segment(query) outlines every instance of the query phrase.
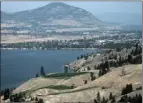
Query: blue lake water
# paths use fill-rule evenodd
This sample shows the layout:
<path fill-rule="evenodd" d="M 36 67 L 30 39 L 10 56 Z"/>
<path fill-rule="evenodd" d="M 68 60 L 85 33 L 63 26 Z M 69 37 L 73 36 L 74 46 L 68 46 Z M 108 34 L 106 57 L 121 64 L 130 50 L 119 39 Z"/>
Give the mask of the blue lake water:
<path fill-rule="evenodd" d="M 35 77 L 36 73 L 39 73 L 41 65 L 42 66 L 43 66 L 46 73 L 55 72 L 63 72 L 63 65 L 73 61 L 79 56 L 82 54 L 88 54 L 86 53 L 96 52 L 96 50 L 2 50 L 1 53 L 1 88 L 3 88 L 17 86 L 25 81 L 29 80 L 31 78 Z"/>

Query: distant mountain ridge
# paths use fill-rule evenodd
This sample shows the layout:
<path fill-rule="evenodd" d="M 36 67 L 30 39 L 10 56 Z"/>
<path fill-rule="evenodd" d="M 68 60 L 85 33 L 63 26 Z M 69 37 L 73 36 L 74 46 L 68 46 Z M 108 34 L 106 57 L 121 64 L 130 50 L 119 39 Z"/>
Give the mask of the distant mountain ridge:
<path fill-rule="evenodd" d="M 58 32 L 62 32 L 66 31 L 70 32 L 79 31 L 91 31 L 96 30 L 115 29 L 121 29 L 121 26 L 103 22 L 94 16 L 94 15 L 87 11 L 83 9 L 77 7 L 71 6 L 67 4 L 60 2 L 52 2 L 42 7 L 40 7 L 35 9 L 17 12 L 10 14 L 6 13 L 2 11 L 1 12 L 2 33 L 35 33 L 41 34 L 40 33 Z"/>
<path fill-rule="evenodd" d="M 80 8 L 71 6 L 64 3 L 58 2 L 53 2 L 48 4 L 46 6 L 37 8 L 38 9 L 26 10 L 27 11 L 16 12 L 12 14 L 7 14 L 3 12 L 2 13 L 2 18 L 5 18 L 6 15 L 9 16 L 14 20 L 29 20 L 33 19 L 36 20 L 40 20 L 44 19 L 42 20 L 57 19 L 73 19 L 81 21 L 93 21 L 89 23 L 96 22 L 102 22 L 99 20 L 94 16 L 90 13 L 85 10 L 84 10 Z M 10 19 L 9 17 L 8 19 Z"/>

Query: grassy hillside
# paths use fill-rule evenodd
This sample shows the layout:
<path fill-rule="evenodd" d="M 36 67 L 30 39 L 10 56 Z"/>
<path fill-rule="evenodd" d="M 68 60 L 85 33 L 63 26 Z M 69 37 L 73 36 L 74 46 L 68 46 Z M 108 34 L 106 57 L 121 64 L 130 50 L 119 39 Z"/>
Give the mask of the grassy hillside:
<path fill-rule="evenodd" d="M 121 96 L 121 92 L 122 88 L 126 86 L 126 84 L 130 84 L 130 82 L 133 86 L 133 89 L 135 92 L 137 87 L 141 86 L 141 71 L 142 69 L 141 64 L 134 65 L 132 64 L 128 64 L 130 65 L 125 65 L 121 67 L 114 68 L 113 67 L 111 71 L 104 75 L 95 79 L 96 80 L 91 81 L 90 78 L 90 73 L 86 73 L 81 75 L 78 75 L 66 78 L 66 77 L 60 78 L 62 79 L 52 78 L 44 78 L 42 77 L 34 78 L 26 82 L 14 90 L 14 93 L 19 93 L 25 91 L 26 91 L 27 95 L 27 99 L 30 95 L 30 97 L 34 97 L 41 98 L 48 103 L 55 103 L 60 101 L 63 102 L 71 102 L 71 101 L 75 102 L 84 101 L 84 102 L 93 101 L 97 97 L 97 93 L 100 92 L 101 99 L 104 95 L 104 97 L 109 97 L 110 92 L 112 92 L 112 94 L 116 96 L 116 98 Z M 123 67 L 125 71 L 125 75 L 122 75 L 122 69 Z M 84 83 L 84 80 L 87 80 L 87 84 Z M 74 83 L 74 87 L 73 88 L 71 87 Z"/>

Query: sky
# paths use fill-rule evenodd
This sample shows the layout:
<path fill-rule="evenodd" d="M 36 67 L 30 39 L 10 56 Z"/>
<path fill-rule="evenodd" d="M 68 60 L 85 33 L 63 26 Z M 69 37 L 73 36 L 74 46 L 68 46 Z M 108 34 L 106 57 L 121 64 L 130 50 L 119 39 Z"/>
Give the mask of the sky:
<path fill-rule="evenodd" d="M 142 23 L 142 2 L 128 2 L 118 1 L 120 2 L 114 1 L 106 1 L 108 2 L 102 1 L 103 2 L 95 1 L 69 1 L 65 2 L 64 0 L 64 3 L 69 4 L 69 5 L 79 7 L 88 11 L 98 18 L 103 21 L 121 23 L 125 23 L 129 24 L 131 23 L 136 25 L 137 24 L 141 25 Z M 50 3 L 51 2 L 43 1 L 11 1 L 13 2 L 7 1 L 2 1 L 1 4 L 1 10 L 8 13 L 11 13 L 20 11 L 29 10 L 44 6 Z"/>
<path fill-rule="evenodd" d="M 80 1 L 72 2 L 74 1 L 70 2 L 72 1 L 68 2 L 63 2 L 73 6 L 79 7 L 88 11 L 94 14 L 97 13 L 113 12 L 117 12 L 134 13 L 141 13 L 142 7 L 142 2 L 115 2 L 111 1 L 106 2 L 88 1 L 90 2 L 86 1 L 82 2 Z M 6 1 L 2 1 L 1 6 L 1 10 L 9 13 L 14 12 L 26 10 L 32 9 L 46 5 L 51 2 L 39 1 L 24 1 L 26 2 L 21 1 L 17 2 L 19 1 L 11 1 L 13 2 Z"/>

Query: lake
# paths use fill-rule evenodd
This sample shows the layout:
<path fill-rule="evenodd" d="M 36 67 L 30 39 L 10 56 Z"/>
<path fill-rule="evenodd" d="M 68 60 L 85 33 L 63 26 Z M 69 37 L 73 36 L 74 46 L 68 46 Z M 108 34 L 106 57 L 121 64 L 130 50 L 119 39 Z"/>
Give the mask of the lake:
<path fill-rule="evenodd" d="M 43 66 L 46 73 L 55 72 L 63 72 L 63 65 L 69 63 L 73 61 L 79 56 L 82 54 L 88 54 L 86 53 L 96 52 L 96 50 L 1 50 L 1 88 L 12 87 L 17 86 L 26 81 L 36 76 L 36 73 L 39 73 L 41 66 Z"/>

